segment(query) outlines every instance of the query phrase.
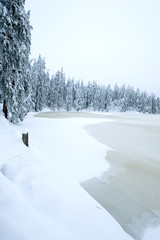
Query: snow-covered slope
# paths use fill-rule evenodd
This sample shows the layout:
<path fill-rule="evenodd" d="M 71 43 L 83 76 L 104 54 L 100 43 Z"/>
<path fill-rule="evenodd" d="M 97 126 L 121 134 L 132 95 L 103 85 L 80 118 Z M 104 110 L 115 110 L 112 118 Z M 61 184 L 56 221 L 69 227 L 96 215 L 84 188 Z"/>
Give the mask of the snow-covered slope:
<path fill-rule="evenodd" d="M 2 113 L 0 113 L 0 211 L 0 240 L 18 240 L 22 239 L 31 240 L 48 240 L 52 239 L 61 240 L 80 240 L 95 240 L 100 239 L 127 240 L 132 238 L 125 233 L 115 220 L 93 199 L 82 189 L 79 182 L 99 173 L 109 167 L 104 160 L 106 152 L 106 146 L 98 143 L 83 130 L 82 126 L 87 123 L 99 122 L 101 119 L 60 119 L 46 119 L 36 118 L 31 114 L 26 118 L 24 122 L 16 126 L 12 125 L 4 118 Z M 30 145 L 29 149 L 21 142 L 21 134 L 29 131 Z"/>

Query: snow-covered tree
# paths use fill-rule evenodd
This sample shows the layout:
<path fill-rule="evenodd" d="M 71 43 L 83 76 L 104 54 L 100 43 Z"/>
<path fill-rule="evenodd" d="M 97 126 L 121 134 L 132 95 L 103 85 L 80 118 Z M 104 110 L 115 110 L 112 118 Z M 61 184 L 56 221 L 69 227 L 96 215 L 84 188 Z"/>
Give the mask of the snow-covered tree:
<path fill-rule="evenodd" d="M 157 99 L 157 113 L 160 114 L 160 98 L 158 96 Z"/>
<path fill-rule="evenodd" d="M 73 106 L 73 94 L 74 80 L 72 80 L 68 79 L 66 86 L 66 101 L 65 106 L 66 104 L 66 109 L 67 111 L 71 111 Z"/>
<path fill-rule="evenodd" d="M 99 88 L 97 84 L 98 83 L 94 81 L 92 87 L 93 101 L 93 110 L 96 111 L 97 110 L 98 112 L 99 108 L 99 99 L 100 93 Z"/>
<path fill-rule="evenodd" d="M 93 107 L 93 95 L 94 95 L 92 91 L 93 90 L 92 85 L 89 81 L 88 83 L 85 90 L 86 102 L 86 108 L 88 109 L 92 109 Z"/>
<path fill-rule="evenodd" d="M 54 77 L 53 75 L 50 82 L 49 99 L 49 105 L 53 110 L 57 109 L 59 110 L 63 108 L 64 106 L 64 101 L 66 97 L 65 90 L 65 74 L 63 73 L 63 69 L 60 70 L 62 71 L 57 71 Z"/>
<path fill-rule="evenodd" d="M 23 120 L 28 110 L 29 110 L 30 100 L 29 94 L 30 90 L 29 80 L 30 76 L 29 71 L 30 71 L 29 58 L 31 38 L 31 27 L 29 23 L 29 11 L 27 14 L 24 9 L 25 0 L 9 0 L 11 1 L 0 0 L 0 82 L 2 94 L 3 104 L 3 111 L 7 119 L 14 123 Z"/>
<path fill-rule="evenodd" d="M 83 98 L 80 85 L 80 81 L 77 81 L 75 84 L 74 90 L 75 92 L 74 106 L 76 110 L 77 111 L 83 110 L 82 109 L 82 103 L 83 99 L 81 98 Z"/>
<path fill-rule="evenodd" d="M 105 111 L 106 109 L 106 91 L 105 86 L 101 86 L 100 89 L 100 109 L 101 111 Z"/>
<path fill-rule="evenodd" d="M 141 95 L 140 89 L 137 89 L 134 94 L 134 109 L 139 112 L 141 111 L 141 99 L 140 95 Z"/>
<path fill-rule="evenodd" d="M 56 94 L 55 93 L 56 89 L 55 84 L 54 78 L 55 80 L 54 75 L 52 75 L 49 86 L 48 102 L 48 106 L 53 110 L 55 110 L 56 104 L 55 106 L 56 102 L 55 100 Z"/>
<path fill-rule="evenodd" d="M 124 107 L 125 105 L 124 110 L 125 111 L 130 111 L 134 109 L 134 91 L 133 87 L 128 86 L 126 89 L 124 99 Z"/>
<path fill-rule="evenodd" d="M 115 84 L 113 92 L 113 99 L 118 101 L 120 97 L 120 90 L 117 84 Z"/>
<path fill-rule="evenodd" d="M 45 61 L 39 54 L 38 60 L 34 60 L 34 62 L 32 66 L 31 73 L 32 92 L 31 94 L 32 98 L 33 108 L 35 111 L 41 111 L 45 105 L 46 99 L 47 90 L 46 87 L 47 76 L 45 70 L 46 70 L 45 65 Z"/>
<path fill-rule="evenodd" d="M 49 98 L 50 84 L 50 80 L 49 71 L 47 71 L 47 73 L 45 75 L 45 84 L 44 99 L 44 105 L 45 107 L 49 107 Z"/>
<path fill-rule="evenodd" d="M 108 85 L 106 89 L 106 100 L 105 107 L 106 111 L 112 110 L 113 109 L 113 105 L 112 98 L 113 93 L 110 85 Z"/>
<path fill-rule="evenodd" d="M 148 108 L 148 112 L 151 113 L 156 114 L 158 111 L 157 107 L 157 103 L 156 98 L 154 94 L 151 94 L 149 97 L 148 102 L 149 102 L 148 106 L 149 104 Z"/>
<path fill-rule="evenodd" d="M 60 70 L 62 71 L 57 71 L 56 75 L 55 73 L 54 82 L 54 87 L 53 91 L 55 96 L 55 106 L 59 111 L 62 107 L 63 108 L 64 103 L 63 99 L 64 101 L 64 97 L 65 81 L 65 77 L 63 73 L 63 69 Z"/>
<path fill-rule="evenodd" d="M 81 102 L 81 109 L 86 109 L 86 88 L 83 82 L 83 79 L 80 84 L 80 88 Z"/>

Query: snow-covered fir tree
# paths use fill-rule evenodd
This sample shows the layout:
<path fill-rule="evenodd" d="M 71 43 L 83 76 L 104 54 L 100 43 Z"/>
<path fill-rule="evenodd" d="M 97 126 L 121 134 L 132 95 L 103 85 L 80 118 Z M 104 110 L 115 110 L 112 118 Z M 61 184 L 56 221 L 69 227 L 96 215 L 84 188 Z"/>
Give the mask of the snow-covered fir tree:
<path fill-rule="evenodd" d="M 56 97 L 55 100 L 55 104 L 57 109 L 59 110 L 63 107 L 64 91 L 65 82 L 65 78 L 63 74 L 63 69 L 60 70 L 62 71 L 58 71 L 55 75 L 55 80 L 54 78 L 55 84 L 55 88 L 54 93 Z"/>
<path fill-rule="evenodd" d="M 52 110 L 58 109 L 59 110 L 63 108 L 64 108 L 64 102 L 66 97 L 65 88 L 65 74 L 63 73 L 63 69 L 62 67 L 61 71 L 57 71 L 55 75 L 51 77 L 49 92 L 49 97 L 48 102 L 49 100 L 49 106 L 50 106 Z"/>
<path fill-rule="evenodd" d="M 105 108 L 107 112 L 113 108 L 112 97 L 112 90 L 110 85 L 108 85 L 106 89 L 106 99 Z"/>
<path fill-rule="evenodd" d="M 77 81 L 75 84 L 75 88 L 74 89 L 75 93 L 74 106 L 76 110 L 76 111 L 80 111 L 84 109 L 85 109 L 85 94 L 83 81 L 79 82 L 81 81 Z"/>
<path fill-rule="evenodd" d="M 45 107 L 49 107 L 49 99 L 50 85 L 50 80 L 49 71 L 47 71 L 45 79 L 45 90 L 44 103 Z"/>
<path fill-rule="evenodd" d="M 48 81 L 46 73 L 45 61 L 39 54 L 38 60 L 34 60 L 31 70 L 31 76 L 32 90 L 31 94 L 32 98 L 33 109 L 36 111 L 41 111 L 45 106 L 46 99 L 47 97 Z"/>
<path fill-rule="evenodd" d="M 157 101 L 157 113 L 160 114 L 160 98 L 158 96 Z"/>
<path fill-rule="evenodd" d="M 113 92 L 113 97 L 114 101 L 118 101 L 120 97 L 120 90 L 117 84 L 115 84 Z M 115 103 L 115 105 L 116 105 L 116 104 Z"/>
<path fill-rule="evenodd" d="M 29 97 L 30 89 L 30 75 L 29 73 L 30 69 L 29 60 L 31 37 L 31 27 L 29 21 L 29 11 L 27 14 L 24 9 L 25 0 L 9 0 L 11 1 L 0 0 L 0 83 L 2 95 L 3 105 L 3 111 L 7 119 L 12 122 L 15 123 L 22 120 L 30 109 L 29 107 L 30 103 L 30 95 Z"/>
<path fill-rule="evenodd" d="M 86 108 L 88 109 L 92 109 L 93 107 L 93 95 L 92 88 L 93 90 L 91 82 L 89 82 L 86 87 L 85 93 L 86 99 Z"/>
<path fill-rule="evenodd" d="M 73 107 L 73 92 L 74 88 L 73 90 L 74 84 L 74 80 L 71 80 L 69 78 L 66 84 L 66 102 L 65 100 L 66 109 L 67 111 L 71 111 Z"/>
<path fill-rule="evenodd" d="M 96 111 L 100 111 L 100 89 L 96 82 L 93 82 L 93 110 Z"/>
<path fill-rule="evenodd" d="M 149 101 L 148 111 L 149 113 L 153 113 L 154 114 L 158 112 L 157 106 L 158 107 L 155 95 L 153 94 L 152 93 L 149 97 L 148 101 Z"/>
<path fill-rule="evenodd" d="M 100 109 L 101 111 L 105 111 L 106 109 L 106 91 L 105 86 L 101 86 L 100 89 Z"/>
<path fill-rule="evenodd" d="M 128 86 L 125 91 L 124 97 L 124 101 L 122 106 L 122 110 L 125 112 L 128 111 L 132 111 L 134 108 L 134 91 L 132 87 Z M 120 102 L 120 99 L 119 100 Z"/>
<path fill-rule="evenodd" d="M 59 111 L 61 109 L 64 108 L 65 92 L 65 75 L 63 71 L 63 68 L 61 68 L 61 71 L 57 73 L 57 77 L 59 77 L 59 79 L 58 90 L 57 88 L 59 95 L 58 93 L 58 98 L 57 107 Z"/>
<path fill-rule="evenodd" d="M 55 110 L 56 106 L 56 96 L 55 91 L 56 93 L 55 80 L 54 82 L 55 78 L 54 75 L 52 75 L 49 86 L 48 101 L 48 105 L 51 110 Z"/>

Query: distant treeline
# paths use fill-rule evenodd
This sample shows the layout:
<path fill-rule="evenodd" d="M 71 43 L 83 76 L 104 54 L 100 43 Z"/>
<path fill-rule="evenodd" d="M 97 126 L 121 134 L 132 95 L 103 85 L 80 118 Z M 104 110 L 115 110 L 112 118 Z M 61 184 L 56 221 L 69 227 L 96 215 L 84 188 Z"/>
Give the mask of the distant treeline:
<path fill-rule="evenodd" d="M 68 111 L 74 110 L 79 111 L 83 110 L 104 111 L 108 111 L 113 110 L 122 112 L 131 111 L 136 111 L 144 113 L 154 113 L 152 114 L 160 113 L 160 98 L 155 96 L 154 94 L 148 94 L 139 90 L 140 89 L 134 90 L 134 87 L 124 85 L 118 88 L 117 83 L 112 90 L 111 86 L 99 85 L 95 82 L 84 84 L 83 81 L 74 81 L 74 79 L 66 79 L 63 69 L 61 71 L 57 71 L 55 75 L 50 78 L 48 73 L 45 70 L 45 60 L 39 56 L 38 61 L 34 60 L 34 62 L 31 67 L 31 83 L 32 89 L 31 96 L 34 111 L 41 111 L 44 107 L 48 107 L 53 110 L 57 110 L 64 109 Z"/>

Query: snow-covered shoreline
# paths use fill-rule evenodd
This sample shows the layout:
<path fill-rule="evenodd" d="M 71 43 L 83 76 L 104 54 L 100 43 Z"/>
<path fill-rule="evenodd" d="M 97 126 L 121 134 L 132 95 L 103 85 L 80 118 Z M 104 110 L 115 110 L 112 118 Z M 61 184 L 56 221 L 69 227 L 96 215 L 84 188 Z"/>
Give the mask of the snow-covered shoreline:
<path fill-rule="evenodd" d="M 15 126 L 11 124 L 0 113 L 0 130 L 1 134 L 0 143 L 0 150 L 1 154 L 0 163 L 0 232 L 1 240 L 18 240 L 22 239 L 31 240 L 48 240 L 52 239 L 61 240 L 67 239 L 72 240 L 78 240 L 117 239 L 128 240 L 132 238 L 125 233 L 118 223 L 101 206 L 84 191 L 78 183 L 93 176 L 97 176 L 105 169 L 109 167 L 104 159 L 107 150 L 106 146 L 99 143 L 87 134 L 82 126 L 87 124 L 91 124 L 103 121 L 99 119 L 76 119 L 60 119 L 34 118 L 33 114 L 29 114 L 24 121 Z M 21 136 L 22 132 L 29 132 L 29 149 L 22 143 Z"/>

